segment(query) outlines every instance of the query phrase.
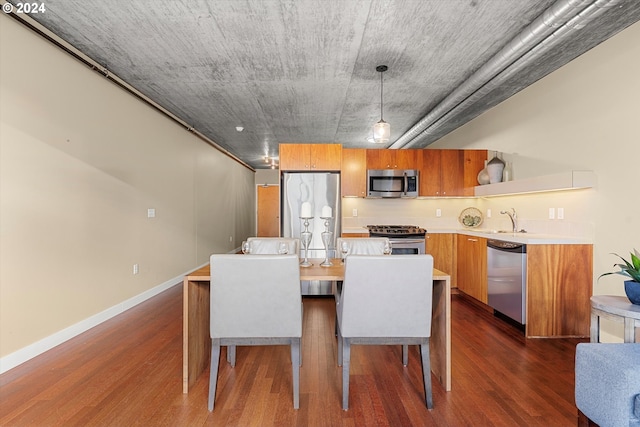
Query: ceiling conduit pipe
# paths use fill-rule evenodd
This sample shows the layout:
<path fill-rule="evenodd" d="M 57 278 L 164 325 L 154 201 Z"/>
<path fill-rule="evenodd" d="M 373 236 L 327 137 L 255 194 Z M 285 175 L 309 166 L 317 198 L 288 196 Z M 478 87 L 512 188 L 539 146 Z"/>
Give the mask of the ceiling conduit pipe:
<path fill-rule="evenodd" d="M 498 87 L 506 80 L 512 77 L 520 72 L 532 62 L 537 60 L 563 40 L 564 35 L 569 32 L 580 29 L 595 19 L 603 13 L 609 8 L 616 5 L 620 0 L 598 0 L 588 8 L 573 18 L 560 28 L 527 53 L 518 61 L 500 73 L 494 78 L 459 104 L 455 109 L 448 112 L 443 116 L 437 120 L 417 137 L 407 143 L 403 148 L 410 148 L 419 142 L 421 142 L 432 137 L 431 143 L 439 137 L 433 135 L 437 133 L 438 128 L 445 124 L 452 115 L 459 114 L 461 110 L 471 106 L 480 100 L 490 92 Z"/>
<path fill-rule="evenodd" d="M 540 43 L 558 28 L 565 24 L 595 2 L 599 4 L 600 0 L 560 0 L 547 9 L 542 15 L 535 20 L 480 68 L 452 92 L 422 119 L 393 143 L 389 148 L 403 148 L 409 144 L 413 145 L 419 141 L 414 141 L 422 132 L 455 108 L 467 98 L 534 47 Z M 605 0 L 605 4 L 610 2 Z M 614 2 L 619 0 L 610 0 Z"/>

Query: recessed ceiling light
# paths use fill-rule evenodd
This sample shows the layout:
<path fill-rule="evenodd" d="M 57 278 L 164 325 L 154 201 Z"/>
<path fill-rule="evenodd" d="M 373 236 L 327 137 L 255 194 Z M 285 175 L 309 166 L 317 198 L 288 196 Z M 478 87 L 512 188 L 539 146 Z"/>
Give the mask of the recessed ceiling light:
<path fill-rule="evenodd" d="M 236 126 L 236 128 L 235 128 L 237 132 L 242 132 L 244 129 L 244 127 L 240 126 Z"/>

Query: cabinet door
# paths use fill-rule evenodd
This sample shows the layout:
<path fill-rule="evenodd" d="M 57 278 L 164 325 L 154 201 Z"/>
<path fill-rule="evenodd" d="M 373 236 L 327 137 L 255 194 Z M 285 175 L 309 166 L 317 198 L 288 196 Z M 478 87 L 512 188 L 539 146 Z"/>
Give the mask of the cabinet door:
<path fill-rule="evenodd" d="M 434 268 L 450 275 L 451 279 L 451 286 L 454 286 L 456 273 L 454 270 L 454 241 L 455 235 L 451 233 L 428 233 L 426 237 L 426 252 L 434 257 Z"/>
<path fill-rule="evenodd" d="M 409 169 L 418 169 L 418 158 L 417 154 L 418 150 L 414 149 L 398 149 L 396 150 L 389 150 L 391 151 L 395 151 L 395 168 L 402 170 Z"/>
<path fill-rule="evenodd" d="M 279 144 L 279 166 L 281 171 L 291 171 L 310 170 L 310 144 Z"/>
<path fill-rule="evenodd" d="M 479 185 L 477 178 L 478 174 L 484 167 L 484 163 L 487 159 L 487 150 L 464 150 L 464 172 L 462 195 L 467 196 L 474 196 L 474 187 Z"/>
<path fill-rule="evenodd" d="M 528 245 L 527 250 L 527 316 L 526 333 L 527 337 L 550 337 L 571 336 L 588 337 L 590 330 L 590 299 L 593 288 L 593 245 L 587 244 L 564 245 L 558 244 Z"/>
<path fill-rule="evenodd" d="M 395 157 L 394 153 L 391 153 L 392 150 L 369 148 L 367 151 L 367 169 L 391 169 L 391 165 L 395 164 Z"/>
<path fill-rule="evenodd" d="M 459 290 L 485 304 L 488 302 L 487 278 L 487 267 L 486 244 L 487 239 L 479 237 L 470 236 L 461 234 L 457 236 L 457 284 Z"/>
<path fill-rule="evenodd" d="M 441 161 L 440 150 L 434 149 L 422 149 L 418 156 L 419 161 L 418 166 L 420 172 L 419 187 L 419 196 L 439 196 L 441 187 Z"/>
<path fill-rule="evenodd" d="M 342 156 L 341 181 L 341 193 L 343 197 L 366 197 L 366 149 L 342 149 Z"/>
<path fill-rule="evenodd" d="M 464 154 L 463 150 L 440 150 L 441 156 L 441 187 L 440 196 L 462 196 L 464 192 Z"/>
<path fill-rule="evenodd" d="M 312 170 L 325 171 L 340 171 L 341 165 L 342 148 L 341 144 L 309 144 L 310 150 L 310 164 Z"/>

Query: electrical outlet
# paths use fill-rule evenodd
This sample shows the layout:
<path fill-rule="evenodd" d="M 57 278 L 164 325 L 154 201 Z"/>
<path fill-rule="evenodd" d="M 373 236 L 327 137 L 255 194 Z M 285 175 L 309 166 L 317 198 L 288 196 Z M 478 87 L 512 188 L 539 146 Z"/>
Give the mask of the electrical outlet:
<path fill-rule="evenodd" d="M 558 208 L 557 209 L 557 219 L 562 220 L 560 219 L 564 219 L 564 208 L 560 208 L 562 207 Z"/>
<path fill-rule="evenodd" d="M 489 218 L 491 218 L 492 213 L 491 209 L 487 209 L 486 213 L 486 217 Z"/>
<path fill-rule="evenodd" d="M 233 242 L 233 236 L 229 236 L 229 242 Z"/>
<path fill-rule="evenodd" d="M 149 208 L 147 214 L 148 218 L 154 218 L 156 214 L 155 209 L 153 208 Z"/>
<path fill-rule="evenodd" d="M 139 264 L 134 264 L 133 267 L 133 274 L 136 275 L 139 273 Z"/>
<path fill-rule="evenodd" d="M 555 208 L 549 208 L 549 219 L 555 219 Z"/>
<path fill-rule="evenodd" d="M 358 210 L 354 208 L 352 211 L 352 215 L 353 217 L 357 217 L 358 215 Z"/>
<path fill-rule="evenodd" d="M 441 217 L 442 214 L 441 209 L 437 208 L 439 209 L 436 209 L 436 217 Z"/>

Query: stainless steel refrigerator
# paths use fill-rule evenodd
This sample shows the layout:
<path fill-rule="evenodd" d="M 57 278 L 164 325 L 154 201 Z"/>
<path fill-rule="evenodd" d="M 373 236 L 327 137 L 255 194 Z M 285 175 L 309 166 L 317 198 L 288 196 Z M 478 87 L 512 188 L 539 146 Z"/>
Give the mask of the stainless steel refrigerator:
<path fill-rule="evenodd" d="M 286 172 L 281 175 L 281 236 L 299 238 L 304 228 L 303 221 L 300 217 L 303 203 L 310 202 L 313 218 L 309 222 L 308 230 L 312 233 L 312 237 L 308 252 L 308 258 L 325 258 L 326 253 L 321 234 L 325 229 L 325 221 L 321 219 L 322 211 L 325 206 L 331 207 L 332 218 L 329 222 L 329 231 L 333 232 L 329 247 L 329 258 L 336 257 L 336 242 L 341 233 L 340 173 L 322 172 L 315 173 L 299 172 Z M 302 284 L 302 293 L 306 295 L 323 295 L 331 293 L 331 282 L 312 281 Z M 304 257 L 302 241 L 300 257 Z"/>

